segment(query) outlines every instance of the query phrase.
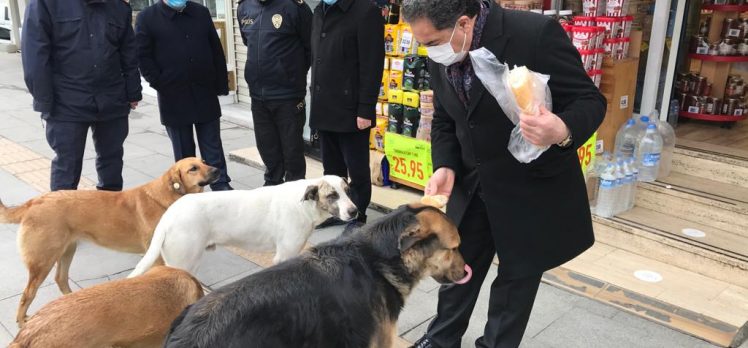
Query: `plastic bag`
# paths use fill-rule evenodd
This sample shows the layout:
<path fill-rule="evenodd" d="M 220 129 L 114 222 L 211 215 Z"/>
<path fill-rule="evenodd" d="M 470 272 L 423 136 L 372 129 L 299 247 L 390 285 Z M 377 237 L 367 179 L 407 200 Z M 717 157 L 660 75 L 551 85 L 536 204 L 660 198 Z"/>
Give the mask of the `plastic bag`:
<path fill-rule="evenodd" d="M 510 68 L 504 63 L 500 63 L 493 54 L 487 48 L 480 48 L 469 53 L 476 74 L 490 94 L 496 99 L 499 105 L 509 119 L 515 126 L 511 133 L 508 148 L 509 152 L 521 163 L 529 163 L 536 159 L 550 147 L 547 146 L 537 146 L 532 144 L 523 137 L 518 123 L 521 111 L 514 94 L 510 88 L 509 77 Z M 533 101 L 528 114 L 539 114 L 539 105 L 543 102 L 548 110 L 552 110 L 552 102 L 550 90 L 548 86 L 549 76 L 530 71 L 533 77 L 533 86 L 532 91 Z"/>

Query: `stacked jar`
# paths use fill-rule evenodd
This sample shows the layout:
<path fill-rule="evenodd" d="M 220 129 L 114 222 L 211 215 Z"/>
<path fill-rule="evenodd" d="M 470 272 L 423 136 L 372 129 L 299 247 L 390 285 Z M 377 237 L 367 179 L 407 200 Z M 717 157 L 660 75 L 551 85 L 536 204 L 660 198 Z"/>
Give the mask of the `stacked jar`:
<path fill-rule="evenodd" d="M 718 40 L 710 43 L 708 39 L 710 33 L 711 21 L 711 16 L 706 16 L 700 24 L 698 33 L 691 38 L 690 52 L 694 54 L 720 56 L 748 56 L 748 18 L 725 18 L 723 21 L 720 35 Z"/>
<path fill-rule="evenodd" d="M 701 76 L 696 73 L 682 73 L 677 76 L 675 87 L 677 91 L 680 104 L 680 110 L 686 112 L 694 114 L 719 115 L 728 116 L 741 116 L 748 112 L 745 100 L 746 90 L 746 83 L 742 77 L 738 75 L 730 75 L 725 86 L 724 98 L 712 97 L 712 85 L 705 76 Z"/>

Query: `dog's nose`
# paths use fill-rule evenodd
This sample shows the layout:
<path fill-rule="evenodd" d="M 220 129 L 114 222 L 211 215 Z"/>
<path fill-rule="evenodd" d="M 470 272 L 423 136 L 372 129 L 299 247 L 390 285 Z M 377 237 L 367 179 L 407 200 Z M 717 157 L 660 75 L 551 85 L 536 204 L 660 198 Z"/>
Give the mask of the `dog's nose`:
<path fill-rule="evenodd" d="M 348 215 L 353 219 L 358 217 L 358 209 L 355 207 L 353 207 L 348 209 Z"/>

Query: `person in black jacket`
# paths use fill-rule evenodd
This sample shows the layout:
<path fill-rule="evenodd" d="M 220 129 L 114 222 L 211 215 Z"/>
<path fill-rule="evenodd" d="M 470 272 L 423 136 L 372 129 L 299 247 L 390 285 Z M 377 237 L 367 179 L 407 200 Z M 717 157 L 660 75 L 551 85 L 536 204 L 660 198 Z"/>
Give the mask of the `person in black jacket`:
<path fill-rule="evenodd" d="M 195 128 L 201 156 L 210 165 L 221 170 L 220 178 L 211 186 L 212 191 L 231 190 L 230 181 L 220 135 L 220 123 L 221 111 L 218 95 L 228 95 L 228 78 L 225 55 L 208 9 L 200 4 L 185 0 L 163 0 L 138 13 L 135 29 L 140 70 L 143 76 L 158 93 L 159 109 L 162 123 L 165 127 L 172 143 L 175 161 L 188 157 L 194 157 L 196 153 L 193 132 Z"/>
<path fill-rule="evenodd" d="M 304 179 L 306 172 L 303 133 L 306 116 L 306 107 L 305 103 L 307 74 L 310 66 L 311 54 L 310 37 L 311 33 L 312 13 L 308 5 L 302 0 L 240 0 L 237 11 L 242 39 L 248 50 L 245 74 L 252 100 L 252 116 L 257 146 L 261 157 L 266 167 L 265 176 L 265 186 L 277 185 L 287 181 Z"/>
<path fill-rule="evenodd" d="M 131 9 L 127 1 L 87 0 L 29 0 L 23 24 L 22 57 L 25 82 L 33 98 L 33 109 L 41 114 L 46 123 L 46 139 L 56 155 L 52 161 L 50 187 L 51 191 L 76 189 L 79 184 L 88 129 L 91 128 L 97 156 L 96 163 L 98 178 L 97 190 L 122 190 L 123 144 L 128 134 L 128 114 L 142 98 L 133 31 L 131 24 Z"/>
<path fill-rule="evenodd" d="M 369 165 L 369 130 L 375 121 L 375 108 L 378 96 L 384 62 L 384 22 L 380 10 L 370 0 L 324 0 L 314 11 L 312 30 L 312 66 L 310 127 L 318 131 L 325 174 L 350 177 L 351 198 L 360 212 L 356 225 L 366 223 L 366 211 L 371 199 L 371 181 Z"/>
<path fill-rule="evenodd" d="M 473 277 L 469 284 L 440 288 L 437 313 L 424 336 L 414 347 L 460 347 L 482 285 L 495 255 L 499 258 L 498 273 L 491 287 L 487 323 L 484 333 L 475 343 L 477 347 L 519 347 L 528 321 L 543 272 L 569 261 L 594 244 L 594 237 L 585 184 L 576 149 L 590 138 L 604 118 L 607 102 L 586 74 L 579 54 L 557 21 L 536 14 L 502 9 L 492 2 L 477 0 L 404 0 L 400 12 L 411 25 L 416 39 L 428 48 L 435 110 L 432 128 L 432 158 L 435 171 L 426 188 L 426 194 L 442 194 L 448 196 L 447 214 L 458 224 L 461 237 L 460 251 L 473 270 Z M 528 164 L 519 163 L 506 148 L 514 126 L 475 74 L 467 52 L 481 47 L 490 50 L 498 60 L 512 66 L 524 66 L 533 71 L 549 75 L 553 110 L 542 109 L 537 115 L 521 115 L 520 127 L 525 138 L 531 143 L 550 147 L 542 156 Z"/>

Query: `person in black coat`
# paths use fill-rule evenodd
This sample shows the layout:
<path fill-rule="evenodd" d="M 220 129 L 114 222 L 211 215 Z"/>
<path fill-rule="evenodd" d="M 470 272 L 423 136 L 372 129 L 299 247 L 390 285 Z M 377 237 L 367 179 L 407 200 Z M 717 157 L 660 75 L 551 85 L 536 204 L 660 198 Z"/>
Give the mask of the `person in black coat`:
<path fill-rule="evenodd" d="M 305 103 L 307 74 L 311 59 L 311 46 L 310 41 L 312 18 L 312 11 L 303 0 L 240 0 L 237 11 L 242 39 L 248 50 L 245 75 L 252 101 L 252 115 L 258 150 L 265 166 L 265 186 L 274 185 L 305 178 L 306 170 L 303 133 L 306 120 L 306 107 Z"/>
<path fill-rule="evenodd" d="M 369 139 L 370 129 L 375 120 L 375 113 L 384 62 L 384 20 L 379 9 L 370 0 L 326 0 L 315 8 L 312 27 L 312 66 L 310 127 L 318 132 L 325 175 L 350 177 L 351 198 L 360 212 L 357 222 L 350 226 L 366 223 L 366 211 L 371 199 L 371 181 L 369 165 Z"/>
<path fill-rule="evenodd" d="M 218 95 L 228 95 L 228 78 L 225 55 L 208 9 L 200 4 L 185 0 L 163 0 L 138 13 L 135 29 L 140 70 L 143 76 L 158 93 L 159 109 L 162 123 L 165 127 L 172 143 L 175 161 L 188 157 L 194 157 L 196 153 L 193 131 L 193 126 L 196 131 L 200 153 L 206 163 L 221 170 L 220 178 L 210 187 L 214 191 L 231 189 L 220 133 L 220 123 L 221 111 Z"/>
<path fill-rule="evenodd" d="M 602 122 L 606 109 L 606 100 L 588 77 L 582 65 L 580 56 L 559 24 L 551 19 L 528 12 L 505 10 L 491 2 L 478 0 L 404 0 L 401 13 L 412 26 L 416 40 L 428 47 L 435 111 L 432 127 L 432 155 L 435 171 L 426 188 L 426 194 L 441 194 L 449 196 L 447 214 L 458 224 L 461 237 L 460 251 L 474 271 L 473 278 L 467 285 L 440 288 L 437 313 L 424 337 L 416 343 L 415 347 L 459 347 L 484 280 L 495 255 L 499 258 L 498 273 L 491 287 L 487 324 L 483 336 L 476 341 L 476 347 L 516 347 L 520 344 L 543 272 L 567 262 L 593 245 L 594 237 L 585 184 L 576 149 L 587 141 Z M 521 115 L 520 125 L 524 136 L 531 144 L 551 146 L 544 154 L 529 164 L 519 163 L 506 148 L 514 126 L 475 75 L 467 52 L 484 46 L 509 66 L 526 66 L 533 71 L 548 75 L 554 110 L 543 110 L 537 115 Z"/>
<path fill-rule="evenodd" d="M 41 114 L 46 123 L 46 139 L 57 156 L 52 160 L 50 190 L 75 190 L 79 184 L 88 129 L 91 128 L 97 157 L 96 162 L 98 177 L 97 190 L 122 190 L 123 144 L 128 134 L 128 116 L 142 98 L 133 31 L 131 24 L 132 11 L 126 0 L 29 0 L 23 24 L 22 57 L 25 82 L 33 98 L 33 109 Z"/>

